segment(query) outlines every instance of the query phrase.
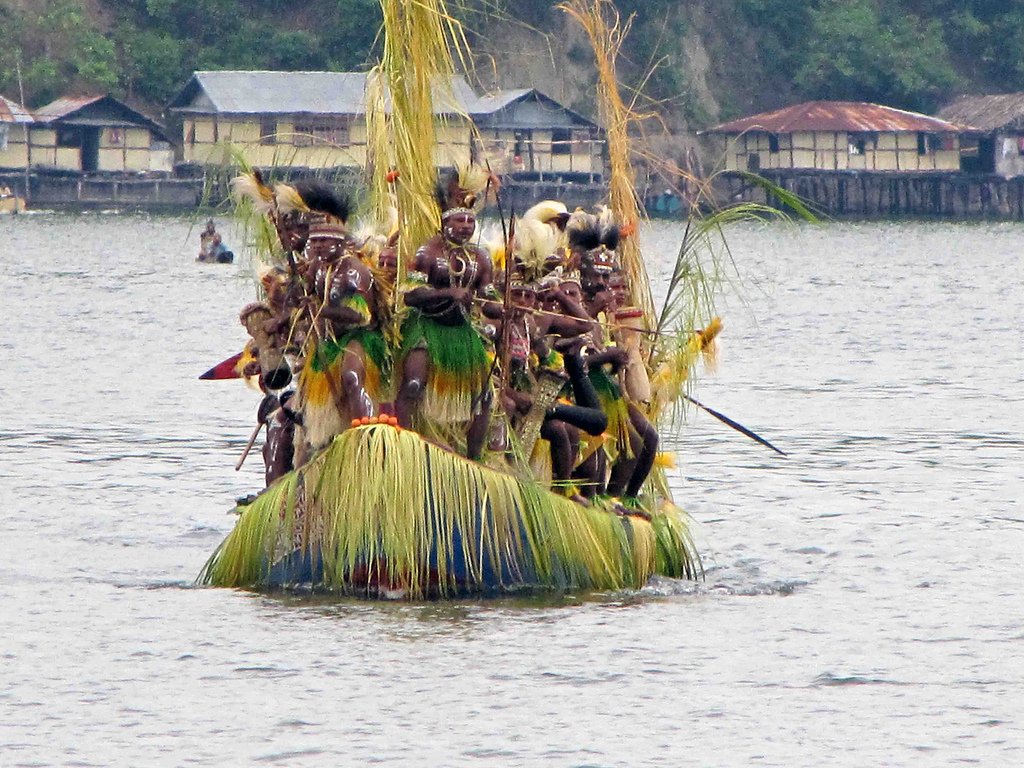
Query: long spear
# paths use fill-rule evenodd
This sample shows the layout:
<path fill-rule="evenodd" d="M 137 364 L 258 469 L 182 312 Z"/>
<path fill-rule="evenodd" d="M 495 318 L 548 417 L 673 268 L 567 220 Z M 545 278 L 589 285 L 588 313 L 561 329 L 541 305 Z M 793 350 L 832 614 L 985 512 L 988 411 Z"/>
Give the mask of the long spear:
<path fill-rule="evenodd" d="M 687 400 L 705 411 L 728 426 L 783 456 L 787 456 L 787 454 L 773 445 L 767 440 L 754 432 L 718 411 L 705 405 L 694 398 L 684 393 L 683 397 Z"/>

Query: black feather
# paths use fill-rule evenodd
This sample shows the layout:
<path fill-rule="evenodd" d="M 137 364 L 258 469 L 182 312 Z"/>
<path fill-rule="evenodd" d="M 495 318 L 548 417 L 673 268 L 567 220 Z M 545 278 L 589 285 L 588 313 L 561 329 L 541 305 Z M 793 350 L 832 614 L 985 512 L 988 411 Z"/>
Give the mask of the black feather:
<path fill-rule="evenodd" d="M 458 169 L 449 172 L 446 177 L 438 179 L 435 189 L 435 196 L 441 210 L 445 211 L 451 208 L 457 207 L 461 207 Z"/>
<path fill-rule="evenodd" d="M 295 183 L 294 187 L 302 199 L 311 210 L 328 214 L 337 218 L 346 223 L 350 214 L 351 204 L 347 196 L 338 193 L 328 185 L 322 182 L 314 181 L 301 181 Z"/>
<path fill-rule="evenodd" d="M 619 225 L 613 224 L 605 228 L 601 233 L 600 242 L 609 250 L 616 250 L 620 242 L 621 233 Z"/>
<path fill-rule="evenodd" d="M 592 224 L 588 223 L 582 226 L 573 226 L 568 229 L 568 239 L 571 246 L 577 248 L 588 251 L 601 246 L 601 233 L 596 223 Z"/>

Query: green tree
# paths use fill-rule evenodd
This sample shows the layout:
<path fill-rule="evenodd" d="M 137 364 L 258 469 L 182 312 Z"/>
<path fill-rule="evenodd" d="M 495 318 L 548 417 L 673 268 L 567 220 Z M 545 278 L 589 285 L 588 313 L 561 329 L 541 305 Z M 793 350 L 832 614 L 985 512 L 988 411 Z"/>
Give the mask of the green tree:
<path fill-rule="evenodd" d="M 811 98 L 870 101 L 923 110 L 931 109 L 957 83 L 957 76 L 950 62 L 940 22 L 934 20 L 927 23 L 893 9 L 883 17 L 874 0 L 828 0 L 819 8 L 811 11 L 807 57 L 796 74 L 796 81 Z"/>
<path fill-rule="evenodd" d="M 125 86 L 130 93 L 152 103 L 162 104 L 167 102 L 184 82 L 189 73 L 184 64 L 185 44 L 166 33 L 136 30 L 132 28 L 123 32 L 121 44 L 123 54 Z"/>

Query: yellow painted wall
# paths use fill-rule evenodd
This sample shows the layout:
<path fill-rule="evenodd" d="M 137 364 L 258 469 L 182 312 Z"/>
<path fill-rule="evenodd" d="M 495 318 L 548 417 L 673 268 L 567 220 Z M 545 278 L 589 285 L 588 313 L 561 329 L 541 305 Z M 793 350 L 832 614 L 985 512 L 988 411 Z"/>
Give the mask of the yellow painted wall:
<path fill-rule="evenodd" d="M 150 151 L 148 147 L 145 149 L 127 149 L 124 155 L 124 169 L 128 171 L 145 171 L 150 169 Z"/>
<path fill-rule="evenodd" d="M 355 117 L 348 131 L 349 142 L 343 146 L 297 132 L 296 125 L 315 123 L 315 119 L 306 120 L 284 117 L 276 119 L 275 143 L 261 143 L 261 123 L 258 116 L 218 118 L 216 134 L 220 140 L 214 141 L 213 118 L 198 115 L 195 119 L 195 144 L 188 142 L 191 119 L 183 120 L 183 160 L 188 163 L 221 164 L 229 160 L 228 146 L 242 154 L 251 166 L 285 166 L 315 168 L 350 167 L 364 167 L 366 163 L 367 128 L 363 117 Z M 439 122 L 435 162 L 440 165 L 466 164 L 470 158 L 470 130 L 466 122 L 443 123 Z"/>
<path fill-rule="evenodd" d="M 79 148 L 65 147 L 57 147 L 55 151 L 55 159 L 54 166 L 58 168 L 70 170 L 81 170 L 81 153 Z M 33 152 L 33 160 L 36 158 Z"/>
<path fill-rule="evenodd" d="M 767 135 L 754 133 L 727 137 L 726 166 L 727 170 L 747 170 L 748 157 L 753 154 L 759 155 L 761 169 L 783 168 L 833 170 L 901 171 L 958 170 L 960 166 L 959 139 L 954 140 L 954 149 L 929 151 L 922 155 L 918 153 L 917 132 L 877 133 L 877 143 L 867 140 L 864 154 L 851 154 L 849 150 L 851 139 L 850 134 L 829 132 L 798 132 L 779 136 L 779 153 L 770 153 Z"/>
<path fill-rule="evenodd" d="M 125 144 L 128 149 L 132 148 L 149 150 L 152 140 L 151 132 L 147 129 L 135 128 L 128 128 L 125 132 Z"/>
<path fill-rule="evenodd" d="M 0 151 L 0 167 L 11 168 L 24 168 L 28 162 L 28 152 L 24 125 L 11 125 L 7 128 L 7 148 Z"/>

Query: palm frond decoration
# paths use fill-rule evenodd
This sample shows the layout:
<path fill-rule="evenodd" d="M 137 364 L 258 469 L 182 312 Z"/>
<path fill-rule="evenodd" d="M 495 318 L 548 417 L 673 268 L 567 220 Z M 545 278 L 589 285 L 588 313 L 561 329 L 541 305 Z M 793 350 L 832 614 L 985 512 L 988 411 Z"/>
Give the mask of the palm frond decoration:
<path fill-rule="evenodd" d="M 243 232 L 243 239 L 253 257 L 254 275 L 258 286 L 260 272 L 271 266 L 282 266 L 285 262 L 276 231 L 267 214 L 276 206 L 274 190 L 260 171 L 249 164 L 242 149 L 233 145 L 225 145 L 226 157 L 231 166 L 240 172 L 228 182 L 234 203 L 233 217 Z"/>
<path fill-rule="evenodd" d="M 238 587 L 265 587 L 305 581 L 317 588 L 353 593 L 400 589 L 411 600 L 430 595 L 447 596 L 528 587 L 559 589 L 638 589 L 655 571 L 670 576 L 696 576 L 701 566 L 683 514 L 671 505 L 652 510 L 651 519 L 621 517 L 600 507 L 585 508 L 530 481 L 475 463 L 427 442 L 412 432 L 374 424 L 347 430 L 301 470 L 286 475 L 244 510 L 234 530 L 207 563 L 198 580 L 207 585 Z"/>

